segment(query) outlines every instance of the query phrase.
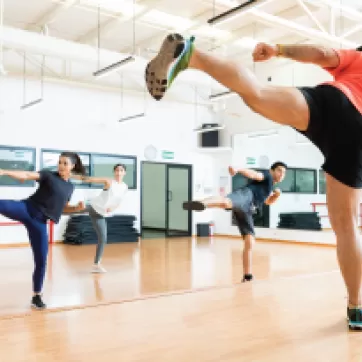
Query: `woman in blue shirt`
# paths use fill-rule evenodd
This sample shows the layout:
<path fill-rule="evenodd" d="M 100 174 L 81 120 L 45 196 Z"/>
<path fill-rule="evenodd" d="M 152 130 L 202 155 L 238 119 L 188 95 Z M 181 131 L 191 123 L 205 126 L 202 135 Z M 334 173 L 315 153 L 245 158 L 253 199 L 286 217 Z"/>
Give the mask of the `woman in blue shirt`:
<path fill-rule="evenodd" d="M 69 202 L 74 190 L 74 186 L 69 180 L 73 172 L 79 174 L 85 174 L 85 169 L 80 158 L 76 153 L 68 152 L 64 152 L 59 156 L 58 169 L 56 172 L 46 171 L 32 172 L 26 171 L 0 170 L 0 176 L 7 176 L 23 182 L 27 180 L 34 180 L 38 182 L 39 186 L 35 193 L 25 200 L 0 200 L 0 214 L 10 219 L 20 222 L 26 227 L 28 234 L 34 258 L 35 267 L 33 275 L 33 295 L 31 303 L 32 307 L 39 309 L 43 309 L 47 306 L 42 302 L 41 293 L 46 271 L 48 248 L 47 221 L 51 220 L 56 223 L 58 223 L 63 212 L 67 212 L 80 210 L 84 207 L 81 202 L 76 206 L 70 206 Z"/>

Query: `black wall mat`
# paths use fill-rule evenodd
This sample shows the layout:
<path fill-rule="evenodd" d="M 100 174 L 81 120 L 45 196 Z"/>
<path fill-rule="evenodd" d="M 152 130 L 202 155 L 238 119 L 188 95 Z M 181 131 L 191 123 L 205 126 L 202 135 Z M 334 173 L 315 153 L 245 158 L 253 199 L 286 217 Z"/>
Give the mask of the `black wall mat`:
<path fill-rule="evenodd" d="M 69 218 L 64 235 L 63 243 L 76 245 L 87 244 L 97 244 L 97 236 L 90 219 L 89 215 L 74 215 Z M 135 216 L 131 215 L 117 215 L 115 216 L 106 218 L 107 224 L 107 229 L 108 243 L 137 242 L 139 237 L 139 232 L 134 228 Z"/>

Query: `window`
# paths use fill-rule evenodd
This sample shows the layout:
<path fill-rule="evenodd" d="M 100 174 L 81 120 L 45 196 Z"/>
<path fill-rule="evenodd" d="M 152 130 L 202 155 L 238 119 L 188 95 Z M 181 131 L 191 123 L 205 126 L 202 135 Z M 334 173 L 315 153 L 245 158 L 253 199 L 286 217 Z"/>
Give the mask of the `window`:
<path fill-rule="evenodd" d="M 60 154 L 64 151 L 54 150 L 41 150 L 41 170 L 57 171 L 58 167 L 58 162 Z M 90 175 L 90 154 L 77 152 L 81 159 L 84 166 L 85 166 L 87 175 Z M 84 184 L 80 181 L 71 179 L 71 182 L 75 184 L 77 188 L 89 187 L 89 184 Z"/>
<path fill-rule="evenodd" d="M 297 193 L 305 193 L 312 194 L 317 193 L 316 170 L 298 169 L 295 170 L 296 174 L 295 179 L 296 180 L 295 191 Z"/>
<path fill-rule="evenodd" d="M 120 163 L 126 165 L 126 174 L 124 180 L 124 182 L 128 185 L 129 189 L 137 189 L 137 158 L 133 156 L 116 155 L 76 152 L 79 155 L 86 170 L 86 175 L 96 177 L 103 177 L 114 178 L 113 169 L 114 165 Z M 41 153 L 41 169 L 43 170 L 56 171 L 58 167 L 58 160 L 62 151 L 56 150 L 43 149 Z M 103 185 L 89 184 L 76 180 L 71 180 L 72 183 L 76 184 L 76 188 L 90 188 L 88 187 L 98 188 L 103 187 Z"/>
<path fill-rule="evenodd" d="M 306 169 L 288 168 L 285 179 L 278 185 L 282 192 L 291 193 L 298 193 L 313 194 L 317 193 L 317 179 L 316 170 Z"/>
<path fill-rule="evenodd" d="M 0 169 L 18 170 L 25 171 L 35 171 L 35 157 L 36 151 L 32 148 L 15 147 L 7 146 L 0 146 Z M 0 186 L 23 186 L 30 187 L 34 186 L 35 182 L 33 181 L 28 181 L 22 182 L 18 181 L 6 176 L 2 176 L 4 177 L 0 177 Z"/>
<path fill-rule="evenodd" d="M 319 170 L 319 194 L 326 194 L 326 181 L 325 174 L 323 170 Z"/>
<path fill-rule="evenodd" d="M 126 165 L 126 174 L 124 178 L 124 182 L 128 185 L 129 189 L 137 189 L 137 158 L 133 156 L 110 155 L 102 154 L 91 154 L 91 166 L 92 176 L 97 177 L 113 177 L 113 171 L 114 165 L 120 163 Z"/>

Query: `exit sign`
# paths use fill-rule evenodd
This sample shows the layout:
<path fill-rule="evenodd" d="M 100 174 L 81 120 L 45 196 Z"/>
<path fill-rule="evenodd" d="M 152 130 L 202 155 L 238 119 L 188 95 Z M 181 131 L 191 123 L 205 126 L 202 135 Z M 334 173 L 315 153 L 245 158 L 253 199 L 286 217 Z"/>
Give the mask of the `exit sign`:
<path fill-rule="evenodd" d="M 165 159 L 174 159 L 174 152 L 170 151 L 162 151 L 162 158 Z"/>
<path fill-rule="evenodd" d="M 247 164 L 248 165 L 255 165 L 256 163 L 256 159 L 253 157 L 248 157 L 246 158 Z"/>

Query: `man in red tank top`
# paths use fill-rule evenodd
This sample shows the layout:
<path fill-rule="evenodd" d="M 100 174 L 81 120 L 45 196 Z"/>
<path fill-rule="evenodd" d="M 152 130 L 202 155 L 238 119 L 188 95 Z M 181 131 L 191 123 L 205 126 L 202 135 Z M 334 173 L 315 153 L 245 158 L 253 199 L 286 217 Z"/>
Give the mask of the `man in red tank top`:
<path fill-rule="evenodd" d="M 306 136 L 319 148 L 326 159 L 322 167 L 326 174 L 327 190 L 327 202 L 330 221 L 336 237 L 338 259 L 340 267 L 348 292 L 348 306 L 347 311 L 350 329 L 362 329 L 362 300 L 360 292 L 362 279 L 362 248 L 358 226 L 358 214 L 362 184 L 362 56 L 361 49 L 352 50 L 339 50 L 317 45 L 272 45 L 261 43 L 256 46 L 252 54 L 255 62 L 266 61 L 274 57 L 284 57 L 305 63 L 311 63 L 323 68 L 334 76 L 334 80 L 314 87 L 280 87 L 261 83 L 249 69 L 239 64 L 199 50 L 194 45 L 195 38 L 185 39 L 181 34 L 169 34 L 164 40 L 158 53 L 148 64 L 145 71 L 145 79 L 149 93 L 157 100 L 161 100 L 179 73 L 188 69 L 196 69 L 206 73 L 232 91 L 238 94 L 253 111 L 277 123 L 290 126 Z"/>

